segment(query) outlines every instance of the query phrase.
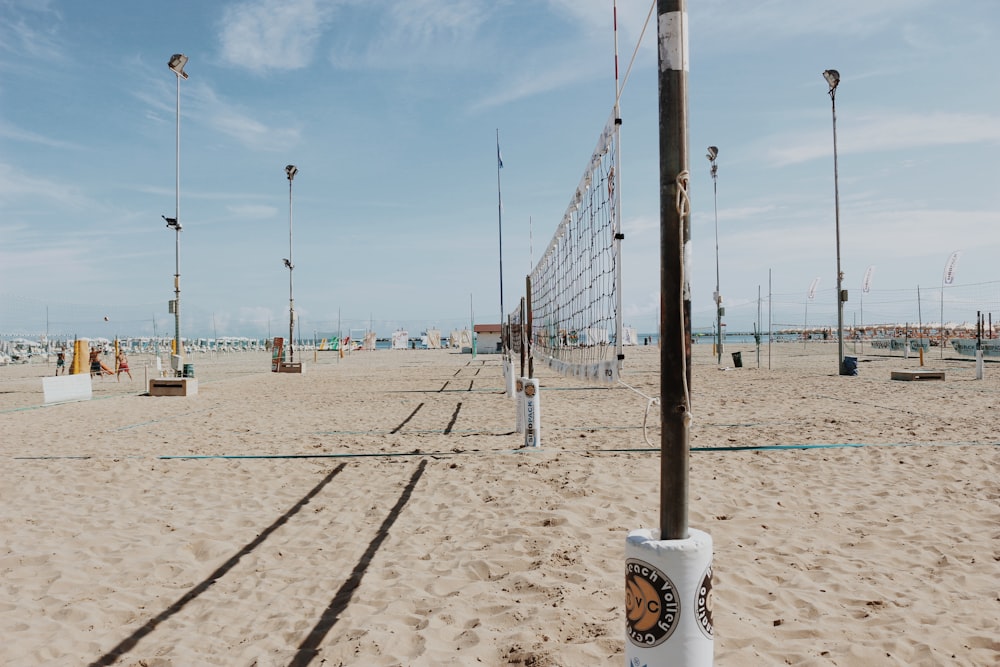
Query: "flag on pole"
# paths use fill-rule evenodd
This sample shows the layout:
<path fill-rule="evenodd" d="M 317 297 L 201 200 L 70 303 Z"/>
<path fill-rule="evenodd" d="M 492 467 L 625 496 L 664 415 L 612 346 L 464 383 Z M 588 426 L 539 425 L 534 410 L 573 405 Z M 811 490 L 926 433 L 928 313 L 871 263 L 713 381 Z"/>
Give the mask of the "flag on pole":
<path fill-rule="evenodd" d="M 961 254 L 961 250 L 955 250 L 949 257 L 946 263 L 943 276 L 943 284 L 950 285 L 953 283 L 958 260 Z"/>
<path fill-rule="evenodd" d="M 504 165 L 503 164 L 499 142 L 497 144 L 497 151 L 498 169 L 502 169 Z"/>
<path fill-rule="evenodd" d="M 815 296 L 816 289 L 820 281 L 820 277 L 815 277 L 811 283 L 808 292 L 808 299 L 813 300 Z"/>
<path fill-rule="evenodd" d="M 862 287 L 862 291 L 865 295 L 870 292 L 871 284 L 875 268 L 875 265 L 870 265 L 867 269 L 864 275 L 863 283 Z"/>

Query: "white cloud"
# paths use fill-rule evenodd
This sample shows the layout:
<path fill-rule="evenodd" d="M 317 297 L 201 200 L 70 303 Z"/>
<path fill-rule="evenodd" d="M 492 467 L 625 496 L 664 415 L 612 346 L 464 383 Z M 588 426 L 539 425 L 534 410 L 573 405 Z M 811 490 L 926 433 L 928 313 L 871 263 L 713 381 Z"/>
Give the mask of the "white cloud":
<path fill-rule="evenodd" d="M 858 116 L 845 123 L 838 119 L 838 153 L 843 154 L 871 153 L 890 150 L 913 149 L 935 146 L 1000 142 L 1000 117 L 983 114 L 947 113 L 918 114 L 914 113 L 886 112 L 884 113 Z M 829 156 L 833 149 L 828 131 L 807 133 L 767 139 L 769 162 L 777 166 L 787 166 Z"/>
<path fill-rule="evenodd" d="M 296 128 L 280 128 L 269 126 L 237 109 L 224 104 L 219 104 L 213 108 L 211 114 L 208 118 L 208 122 L 218 130 L 251 148 L 270 151 L 280 151 L 297 144 L 300 138 L 300 130 Z"/>
<path fill-rule="evenodd" d="M 183 83 L 181 91 L 181 111 L 183 123 L 204 124 L 233 139 L 248 148 L 266 151 L 281 151 L 298 144 L 301 136 L 300 127 L 285 119 L 282 126 L 270 125 L 216 93 L 215 89 L 202 80 L 194 78 Z M 173 80 L 164 81 L 162 76 L 148 75 L 149 84 L 133 93 L 147 108 L 144 116 L 151 122 L 159 124 L 168 122 L 174 124 L 175 118 Z M 0 125 L 0 136 L 3 129 Z"/>
<path fill-rule="evenodd" d="M 220 38 L 223 60 L 231 65 L 262 73 L 273 70 L 288 70 L 306 68 L 311 62 L 319 40 L 332 12 L 334 4 L 317 0 L 258 0 L 254 2 L 230 5 L 222 13 Z"/>
<path fill-rule="evenodd" d="M 510 80 L 499 82 L 491 94 L 479 99 L 470 106 L 471 111 L 483 111 L 552 90 L 556 90 L 593 76 L 593 72 L 587 70 L 574 62 L 555 63 L 543 69 L 531 69 L 531 71 L 522 71 Z"/>
<path fill-rule="evenodd" d="M 46 146 L 52 148 L 56 148 L 76 150 L 83 148 L 80 145 L 41 135 L 31 131 L 22 129 L 0 120 L 0 137 L 3 137 L 22 142 Z"/>
<path fill-rule="evenodd" d="M 52 9 L 48 0 L 7 2 L 3 4 L 4 21 L 0 21 L 0 52 L 4 51 L 24 55 L 29 55 L 40 60 L 58 60 L 64 57 L 62 41 L 59 35 L 62 18 L 58 11 Z"/>
<path fill-rule="evenodd" d="M 83 196 L 79 189 L 72 185 L 35 177 L 17 170 L 11 165 L 0 163 L 0 202 L 7 202 L 26 199 L 39 199 L 52 203 L 58 203 L 61 208 L 83 210 L 93 210 L 93 203 Z"/>
<path fill-rule="evenodd" d="M 386 15 L 393 25 L 394 37 L 406 36 L 417 41 L 427 43 L 440 38 L 442 34 L 460 37 L 475 34 L 488 17 L 491 3 L 480 0 L 452 0 L 447 2 L 440 0 L 412 0 L 404 3 L 392 3 Z"/>
<path fill-rule="evenodd" d="M 815 35 L 850 35 L 854 38 L 881 32 L 888 26 L 903 21 L 923 7 L 935 4 L 932 0 L 843 0 L 834 3 L 830 2 L 803 3 L 799 0 L 763 0 L 735 10 L 730 0 L 710 0 L 693 4 L 689 11 L 693 25 L 710 26 L 713 40 L 733 46 L 759 40 L 763 34 L 769 39 L 781 39 L 789 37 Z"/>
<path fill-rule="evenodd" d="M 489 52 L 491 41 L 483 30 L 497 10 L 496 4 L 488 0 L 411 0 L 405 3 L 389 1 L 355 0 L 332 28 L 334 44 L 329 58 L 333 66 L 342 69 L 368 68 L 372 69 L 445 68 L 451 70 L 473 67 L 483 62 L 483 55 Z"/>

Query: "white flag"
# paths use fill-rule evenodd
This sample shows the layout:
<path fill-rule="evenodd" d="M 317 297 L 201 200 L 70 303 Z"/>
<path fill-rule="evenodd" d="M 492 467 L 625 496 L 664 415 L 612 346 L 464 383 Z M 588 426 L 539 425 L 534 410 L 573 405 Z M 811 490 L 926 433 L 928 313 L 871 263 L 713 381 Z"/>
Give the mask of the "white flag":
<path fill-rule="evenodd" d="M 816 277 L 811 283 L 809 288 L 808 295 L 808 299 L 810 300 L 814 299 L 816 289 L 820 281 L 820 277 Z"/>
<path fill-rule="evenodd" d="M 944 269 L 943 280 L 943 284 L 947 285 L 951 285 L 954 280 L 957 262 L 961 254 L 961 250 L 956 250 L 949 256 Z"/>
<path fill-rule="evenodd" d="M 863 283 L 862 288 L 862 292 L 866 294 L 870 292 L 871 283 L 875 269 L 875 265 L 870 265 L 867 269 L 864 275 Z"/>

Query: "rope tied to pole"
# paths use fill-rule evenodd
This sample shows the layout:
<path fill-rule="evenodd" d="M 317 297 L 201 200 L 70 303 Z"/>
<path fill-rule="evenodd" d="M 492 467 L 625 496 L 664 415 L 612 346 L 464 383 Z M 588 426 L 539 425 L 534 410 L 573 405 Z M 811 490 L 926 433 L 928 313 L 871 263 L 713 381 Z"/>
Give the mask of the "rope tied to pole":
<path fill-rule="evenodd" d="M 643 430 L 643 436 L 647 446 L 654 447 L 654 443 L 649 439 L 647 426 L 650 409 L 655 405 L 660 406 L 660 398 L 649 396 L 619 379 L 618 383 L 624 387 L 645 398 L 647 402 L 642 426 Z"/>
<path fill-rule="evenodd" d="M 688 170 L 682 170 L 677 176 L 675 181 L 677 186 L 675 201 L 676 211 L 681 218 L 686 217 L 690 211 L 690 199 L 687 188 L 688 187 L 690 175 Z"/>

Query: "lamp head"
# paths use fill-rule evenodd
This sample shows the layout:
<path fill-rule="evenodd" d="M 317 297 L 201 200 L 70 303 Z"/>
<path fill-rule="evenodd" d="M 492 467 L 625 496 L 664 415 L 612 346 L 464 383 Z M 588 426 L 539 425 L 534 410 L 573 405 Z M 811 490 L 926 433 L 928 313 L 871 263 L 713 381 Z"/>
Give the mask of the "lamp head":
<path fill-rule="evenodd" d="M 292 270 L 293 266 L 289 259 L 285 258 L 283 258 L 284 266 L 290 270 Z"/>
<path fill-rule="evenodd" d="M 166 226 L 172 229 L 176 229 L 177 231 L 181 231 L 182 227 L 176 218 L 171 218 L 161 215 L 166 222 Z"/>
<path fill-rule="evenodd" d="M 706 157 L 711 161 L 713 161 L 717 158 L 718 152 L 718 148 L 715 146 L 709 146 L 708 149 L 708 153 Z"/>
<path fill-rule="evenodd" d="M 294 165 L 287 165 L 285 169 L 288 180 L 292 181 L 299 169 Z"/>
<path fill-rule="evenodd" d="M 839 85 L 840 79 L 840 73 L 836 70 L 831 69 L 823 72 L 823 75 L 829 85 L 829 92 L 833 93 Z"/>
<path fill-rule="evenodd" d="M 188 56 L 181 54 L 173 54 L 168 62 L 168 66 L 176 75 L 188 80 L 188 74 L 182 70 L 188 61 Z"/>

